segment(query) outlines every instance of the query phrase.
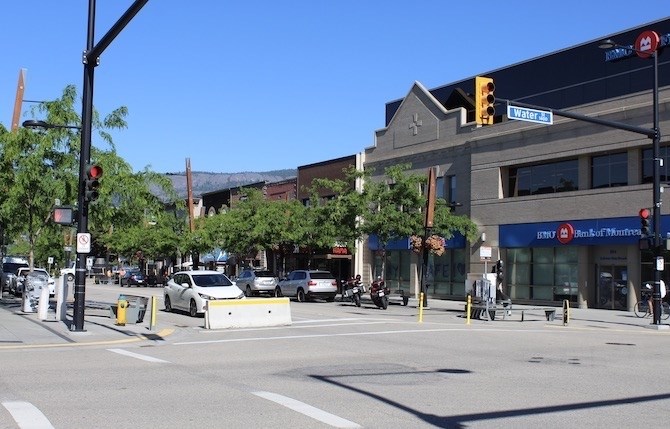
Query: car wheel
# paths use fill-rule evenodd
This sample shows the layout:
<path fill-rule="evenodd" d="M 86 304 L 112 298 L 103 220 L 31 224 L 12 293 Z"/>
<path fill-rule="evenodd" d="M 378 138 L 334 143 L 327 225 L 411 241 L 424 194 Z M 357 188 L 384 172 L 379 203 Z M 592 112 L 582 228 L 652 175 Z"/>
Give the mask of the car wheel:
<path fill-rule="evenodd" d="M 277 286 L 274 291 L 274 297 L 282 297 L 282 293 L 281 288 Z"/>
<path fill-rule="evenodd" d="M 191 299 L 189 307 L 189 315 L 192 317 L 197 317 L 197 307 L 196 303 L 194 299 Z"/>
<path fill-rule="evenodd" d="M 72 274 L 67 274 L 67 281 L 69 282 L 73 282 L 74 280 L 74 275 Z"/>
<path fill-rule="evenodd" d="M 245 296 L 247 297 L 251 297 L 252 295 L 252 291 L 249 285 L 247 285 L 245 291 Z"/>
<path fill-rule="evenodd" d="M 168 312 L 172 312 L 171 302 L 169 296 L 165 295 L 164 299 L 164 303 L 165 311 Z"/>
<path fill-rule="evenodd" d="M 306 300 L 306 298 L 305 293 L 303 289 L 299 289 L 296 296 L 298 302 L 305 302 Z"/>

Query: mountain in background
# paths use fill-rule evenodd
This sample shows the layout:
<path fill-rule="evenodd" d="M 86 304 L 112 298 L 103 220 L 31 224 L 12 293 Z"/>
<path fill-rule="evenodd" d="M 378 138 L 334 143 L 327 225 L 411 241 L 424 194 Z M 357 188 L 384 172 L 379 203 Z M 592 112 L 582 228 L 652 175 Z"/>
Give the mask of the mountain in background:
<path fill-rule="evenodd" d="M 199 196 L 204 193 L 242 186 L 264 181 L 271 183 L 285 180 L 291 178 L 297 177 L 297 169 L 285 169 L 262 172 L 217 173 L 209 172 L 201 172 L 191 171 L 193 196 Z M 165 174 L 171 181 L 177 194 L 181 197 L 187 198 L 187 193 L 186 172 L 168 173 Z"/>

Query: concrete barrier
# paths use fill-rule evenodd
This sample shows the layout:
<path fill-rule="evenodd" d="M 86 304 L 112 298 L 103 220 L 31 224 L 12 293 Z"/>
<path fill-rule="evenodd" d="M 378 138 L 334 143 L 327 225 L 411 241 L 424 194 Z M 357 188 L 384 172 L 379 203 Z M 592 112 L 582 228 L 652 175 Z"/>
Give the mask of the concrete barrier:
<path fill-rule="evenodd" d="M 250 298 L 238 300 L 216 300 L 207 302 L 205 310 L 205 329 L 234 328 L 259 327 L 266 327 L 288 325 L 292 324 L 290 308 L 290 302 L 288 298 Z"/>

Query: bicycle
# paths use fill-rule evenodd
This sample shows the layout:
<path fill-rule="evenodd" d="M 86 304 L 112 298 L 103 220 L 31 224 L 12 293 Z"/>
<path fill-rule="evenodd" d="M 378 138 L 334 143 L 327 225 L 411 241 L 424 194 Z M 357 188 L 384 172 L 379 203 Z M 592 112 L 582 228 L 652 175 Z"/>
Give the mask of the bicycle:
<path fill-rule="evenodd" d="M 635 304 L 634 309 L 635 316 L 639 318 L 651 317 L 652 313 L 649 304 L 650 296 L 646 295 L 643 295 L 643 298 Z M 667 302 L 663 301 L 661 303 L 661 313 L 660 318 L 663 320 L 667 320 L 670 316 L 670 306 Z"/>

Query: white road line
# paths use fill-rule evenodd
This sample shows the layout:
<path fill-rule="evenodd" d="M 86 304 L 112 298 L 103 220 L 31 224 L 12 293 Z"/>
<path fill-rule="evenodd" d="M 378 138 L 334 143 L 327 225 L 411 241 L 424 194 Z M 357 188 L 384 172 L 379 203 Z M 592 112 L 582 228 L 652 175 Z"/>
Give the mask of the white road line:
<path fill-rule="evenodd" d="M 271 401 L 312 418 L 333 427 L 340 428 L 361 428 L 361 426 L 354 422 L 345 419 L 312 406 L 297 400 L 281 395 L 270 392 L 259 391 L 257 392 L 251 392 L 255 395 Z"/>
<path fill-rule="evenodd" d="M 108 351 L 131 357 L 142 360 L 150 362 L 159 363 L 170 363 L 164 360 L 132 352 L 128 351 L 124 349 L 115 348 L 113 349 L 108 349 Z"/>
<path fill-rule="evenodd" d="M 267 331 L 284 330 L 288 328 L 301 329 L 327 327 L 352 326 L 360 326 L 364 325 L 367 326 L 375 324 L 386 324 L 393 323 L 400 324 L 406 322 L 399 321 L 388 320 L 384 321 L 367 321 L 363 323 L 359 322 L 353 323 L 334 323 L 318 325 L 284 326 L 268 327 L 250 328 L 228 329 L 230 328 L 210 329 L 203 329 L 199 331 L 199 333 L 208 334 L 214 334 L 224 332 L 239 332 L 262 331 Z M 194 329 L 202 329 L 198 327 Z"/>
<path fill-rule="evenodd" d="M 330 322 L 347 321 L 359 321 L 374 320 L 378 320 L 380 319 L 366 318 L 334 318 L 332 319 L 309 319 L 299 320 L 293 321 L 293 324 L 314 323 Z M 392 320 L 390 319 L 385 319 L 388 320 Z"/>
<path fill-rule="evenodd" d="M 28 402 L 18 401 L 8 401 L 6 402 L 2 402 L 2 404 L 12 416 L 20 429 L 54 429 L 54 427 L 38 408 Z"/>
<path fill-rule="evenodd" d="M 208 340 L 184 342 L 175 342 L 174 345 L 190 345 L 240 342 L 253 341 L 299 339 L 319 338 L 328 337 L 380 335 L 392 335 L 416 333 L 453 332 L 465 331 L 470 332 L 493 333 L 500 333 L 505 332 L 514 333 L 518 332 L 533 333 L 545 333 L 551 331 L 547 329 L 518 330 L 516 329 L 486 329 L 486 330 L 467 328 L 441 328 L 439 329 L 403 330 L 368 332 L 335 333 L 325 334 L 297 335 L 292 335 L 273 337 L 256 337 L 213 340 Z"/>

